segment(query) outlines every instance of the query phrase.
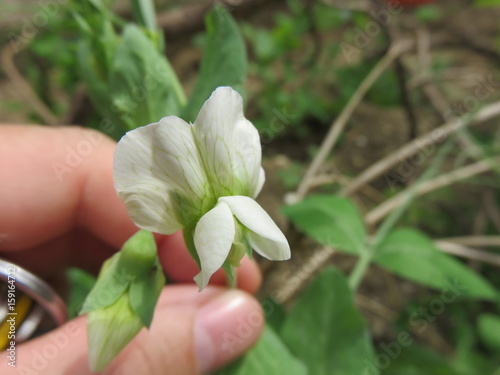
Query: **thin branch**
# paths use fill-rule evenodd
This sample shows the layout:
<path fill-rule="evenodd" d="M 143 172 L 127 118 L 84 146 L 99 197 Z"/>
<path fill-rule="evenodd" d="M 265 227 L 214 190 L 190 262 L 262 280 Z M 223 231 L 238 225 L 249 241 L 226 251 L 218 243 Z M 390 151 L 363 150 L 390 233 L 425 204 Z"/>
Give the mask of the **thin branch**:
<path fill-rule="evenodd" d="M 452 237 L 439 239 L 438 241 L 443 242 L 447 242 L 465 246 L 486 247 L 500 247 L 500 236 L 465 236 L 461 237 Z"/>
<path fill-rule="evenodd" d="M 446 138 L 458 130 L 466 126 L 475 125 L 500 115 L 500 101 L 484 107 L 476 113 L 472 113 L 468 116 L 458 118 L 446 123 L 430 132 L 407 144 L 373 164 L 354 179 L 349 186 L 341 190 L 340 195 L 345 196 L 350 195 L 358 191 L 361 187 L 377 178 L 399 163 L 422 150 L 432 146 L 437 143 L 441 142 Z"/>
<path fill-rule="evenodd" d="M 368 225 L 374 225 L 403 203 L 409 194 L 415 194 L 415 196 L 420 196 L 440 188 L 491 170 L 492 166 L 490 160 L 484 160 L 477 162 L 441 175 L 438 177 L 424 182 L 420 184 L 412 191 L 406 190 L 387 200 L 367 213 L 364 217 Z M 495 161 L 500 161 L 498 157 Z"/>
<path fill-rule="evenodd" d="M 341 113 L 332 124 L 330 129 L 317 154 L 307 171 L 299 186 L 294 194 L 289 194 L 287 198 L 288 203 L 294 203 L 300 201 L 305 195 L 309 189 L 310 183 L 324 162 L 347 124 L 348 121 L 355 109 L 359 104 L 366 93 L 369 89 L 376 81 L 381 74 L 391 65 L 395 58 L 407 51 L 412 47 L 413 43 L 407 40 L 396 42 L 387 53 L 372 70 L 359 86 Z"/>
<path fill-rule="evenodd" d="M 500 267 L 500 256 L 484 251 L 475 249 L 462 245 L 455 243 L 438 240 L 434 242 L 438 249 L 444 252 L 464 258 L 465 258 L 491 264 Z"/>
<path fill-rule="evenodd" d="M 43 120 L 47 125 L 55 125 L 59 124 L 59 120 L 39 98 L 30 85 L 17 69 L 14 63 L 15 52 L 11 44 L 7 44 L 1 51 L 1 56 L 2 66 L 7 76 L 14 84 L 16 88 L 32 108 Z"/>

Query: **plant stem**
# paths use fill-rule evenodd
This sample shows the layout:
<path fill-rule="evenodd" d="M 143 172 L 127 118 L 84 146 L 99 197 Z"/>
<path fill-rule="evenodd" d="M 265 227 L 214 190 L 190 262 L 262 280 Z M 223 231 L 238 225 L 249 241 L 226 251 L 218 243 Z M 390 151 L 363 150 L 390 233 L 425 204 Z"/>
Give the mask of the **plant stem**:
<path fill-rule="evenodd" d="M 353 293 L 357 290 L 367 270 L 370 265 L 373 258 L 373 252 L 372 248 L 369 248 L 359 257 L 357 262 L 349 276 L 348 280 L 348 284 L 350 288 Z"/>

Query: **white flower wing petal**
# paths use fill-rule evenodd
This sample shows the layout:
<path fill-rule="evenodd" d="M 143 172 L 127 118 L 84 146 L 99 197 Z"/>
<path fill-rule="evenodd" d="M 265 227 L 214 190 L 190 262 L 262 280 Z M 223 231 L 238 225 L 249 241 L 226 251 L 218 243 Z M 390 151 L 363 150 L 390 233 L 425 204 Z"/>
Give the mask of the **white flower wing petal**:
<path fill-rule="evenodd" d="M 127 132 L 118 143 L 115 153 L 114 172 L 115 188 L 123 196 L 136 197 L 130 201 L 136 203 L 138 197 L 147 190 L 146 185 L 151 185 L 155 192 L 155 198 L 145 198 L 141 200 L 144 204 L 148 202 L 155 205 L 151 210 L 161 207 L 172 207 L 171 201 L 186 202 L 192 202 L 192 206 L 201 207 L 208 194 L 208 184 L 200 160 L 190 125 L 175 116 L 171 116 L 162 119 L 157 123 L 152 124 Z"/>
<path fill-rule="evenodd" d="M 259 175 L 257 180 L 257 184 L 255 185 L 255 189 L 250 195 L 251 197 L 256 198 L 259 194 L 260 193 L 265 182 L 265 172 L 263 168 L 261 167 L 260 166 Z"/>
<path fill-rule="evenodd" d="M 226 203 L 219 203 L 211 210 L 204 215 L 199 221 L 195 229 L 194 238 L 194 242 L 200 261 L 201 267 L 201 271 L 194 279 L 198 285 L 200 291 L 206 287 L 211 276 L 222 266 L 228 255 L 235 237 L 235 224 L 233 216 L 230 209 Z"/>
<path fill-rule="evenodd" d="M 253 195 L 258 186 L 261 161 L 261 146 L 258 132 L 251 122 L 245 119 L 243 112 L 243 102 L 239 93 L 229 87 L 218 87 L 203 106 L 195 122 L 194 131 L 198 146 L 208 175 L 218 196 L 231 195 Z"/>
<path fill-rule="evenodd" d="M 219 198 L 219 202 L 224 202 L 229 206 L 233 214 L 251 233 L 247 233 L 246 237 L 252 247 L 261 255 L 272 260 L 284 260 L 289 259 L 291 255 L 289 245 L 287 239 L 271 218 L 258 203 L 249 197 L 241 196 L 230 196 Z"/>
<path fill-rule="evenodd" d="M 168 235 L 176 232 L 184 227 L 177 215 L 178 210 L 169 193 L 166 191 L 167 187 L 162 184 L 158 184 L 157 181 L 150 180 L 141 185 L 136 185 L 133 191 L 129 190 L 123 191 L 117 191 L 118 195 L 124 203 L 132 220 L 139 228 L 153 232 Z"/>

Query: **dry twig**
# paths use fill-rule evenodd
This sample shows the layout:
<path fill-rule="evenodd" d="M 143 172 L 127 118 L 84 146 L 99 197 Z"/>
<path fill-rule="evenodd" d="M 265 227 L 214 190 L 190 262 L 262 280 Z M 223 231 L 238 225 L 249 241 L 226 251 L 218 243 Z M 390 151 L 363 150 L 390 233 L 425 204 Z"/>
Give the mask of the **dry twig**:
<path fill-rule="evenodd" d="M 351 195 L 357 191 L 364 185 L 372 181 L 386 172 L 401 162 L 422 150 L 444 140 L 447 137 L 466 126 L 475 125 L 500 115 L 500 101 L 486 106 L 474 114 L 470 113 L 470 118 L 461 117 L 448 122 L 428 133 L 407 144 L 373 164 L 351 181 L 349 186 L 341 190 L 340 195 L 343 196 Z"/>
<path fill-rule="evenodd" d="M 482 160 L 477 162 L 441 175 L 434 179 L 423 182 L 416 187 L 408 189 L 385 201 L 385 202 L 371 210 L 365 217 L 367 224 L 374 225 L 403 203 L 411 194 L 415 194 L 415 196 L 420 196 L 437 189 L 491 170 L 492 166 L 490 160 Z M 500 158 L 494 160 L 500 161 Z"/>
<path fill-rule="evenodd" d="M 462 245 L 455 243 L 438 240 L 434 242 L 438 249 L 444 252 L 455 255 L 460 257 L 478 261 L 491 264 L 500 267 L 500 256 L 484 251 L 475 249 Z"/>
<path fill-rule="evenodd" d="M 309 167 L 296 192 L 289 195 L 287 199 L 288 203 L 294 203 L 302 200 L 309 188 L 311 181 L 317 173 L 331 151 L 355 109 L 359 104 L 366 93 L 384 71 L 391 65 L 395 58 L 407 51 L 413 46 L 413 43 L 407 40 L 403 40 L 394 44 L 363 81 L 352 96 L 347 104 L 342 111 L 332 124 L 329 131 L 320 147 L 319 151 Z"/>

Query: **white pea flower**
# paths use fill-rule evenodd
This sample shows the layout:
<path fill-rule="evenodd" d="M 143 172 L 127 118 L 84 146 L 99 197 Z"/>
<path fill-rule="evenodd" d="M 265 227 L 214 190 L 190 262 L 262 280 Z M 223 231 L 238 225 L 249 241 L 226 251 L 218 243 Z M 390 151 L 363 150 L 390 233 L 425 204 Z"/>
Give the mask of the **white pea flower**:
<path fill-rule="evenodd" d="M 218 87 L 204 104 L 193 125 L 175 116 L 165 117 L 158 122 L 129 131 L 119 142 L 116 150 L 114 169 L 115 187 L 119 196 L 124 202 L 133 221 L 142 229 L 163 234 L 171 234 L 182 229 L 187 247 L 202 271 L 194 278 L 201 290 L 206 286 L 212 274 L 222 266 L 231 268 L 238 265 L 245 252 L 250 253 L 252 248 L 261 255 L 272 260 L 285 260 L 290 258 L 290 247 L 284 235 L 269 216 L 254 199 L 260 191 L 265 180 L 264 171 L 261 166 L 261 149 L 258 131 L 244 116 L 242 97 L 230 87 Z"/>

